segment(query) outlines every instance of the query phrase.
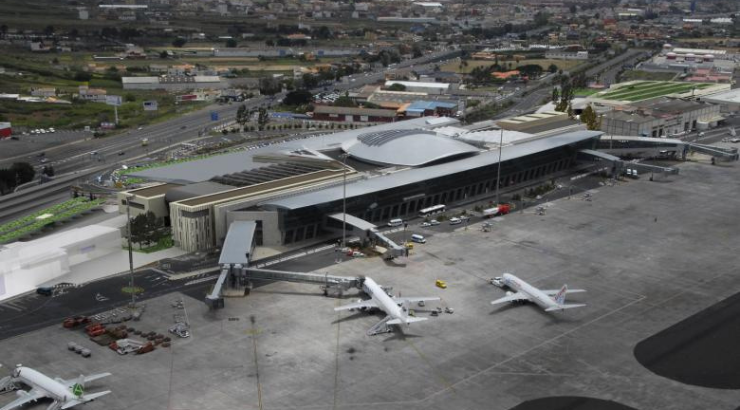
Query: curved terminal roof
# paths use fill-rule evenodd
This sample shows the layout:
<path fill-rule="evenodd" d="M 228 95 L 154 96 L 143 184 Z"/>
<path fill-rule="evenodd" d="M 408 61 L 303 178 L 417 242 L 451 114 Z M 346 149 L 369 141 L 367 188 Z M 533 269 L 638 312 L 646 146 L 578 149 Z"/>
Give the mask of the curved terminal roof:
<path fill-rule="evenodd" d="M 399 166 L 421 166 L 455 158 L 477 154 L 479 150 L 472 145 L 440 135 L 433 131 L 417 129 L 391 129 L 360 134 L 357 138 L 343 144 L 342 149 L 357 160 L 375 164 Z"/>

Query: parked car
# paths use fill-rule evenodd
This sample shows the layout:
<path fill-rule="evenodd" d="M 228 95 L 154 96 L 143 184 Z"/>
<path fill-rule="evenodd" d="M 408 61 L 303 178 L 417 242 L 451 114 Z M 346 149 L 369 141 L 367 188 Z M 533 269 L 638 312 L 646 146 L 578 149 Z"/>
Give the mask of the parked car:
<path fill-rule="evenodd" d="M 449 222 L 450 225 L 455 225 L 460 224 L 464 221 L 462 219 L 455 217 L 454 217 L 450 219 Z"/>
<path fill-rule="evenodd" d="M 43 296 L 52 296 L 54 288 L 50 286 L 43 286 L 37 288 L 36 293 Z"/>
<path fill-rule="evenodd" d="M 435 226 L 440 225 L 440 222 L 435 219 L 434 219 L 429 222 L 431 226 Z"/>
<path fill-rule="evenodd" d="M 169 328 L 169 332 L 176 335 L 181 338 L 186 338 L 190 336 L 190 335 L 189 331 L 187 327 L 188 326 L 183 323 L 178 323 L 173 326 Z"/>

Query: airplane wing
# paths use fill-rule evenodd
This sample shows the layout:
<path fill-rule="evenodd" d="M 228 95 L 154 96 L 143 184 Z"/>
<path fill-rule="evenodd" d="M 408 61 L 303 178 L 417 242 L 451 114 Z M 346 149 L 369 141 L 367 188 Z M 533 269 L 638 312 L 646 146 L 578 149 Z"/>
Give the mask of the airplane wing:
<path fill-rule="evenodd" d="M 400 319 L 392 319 L 387 322 L 387 324 L 392 325 L 400 325 L 405 323 L 407 324 L 428 320 L 428 318 L 424 317 L 414 317 L 408 316 L 404 322 Z"/>
<path fill-rule="evenodd" d="M 87 403 L 107 394 L 111 393 L 111 391 L 103 391 L 97 393 L 89 394 L 85 395 L 78 399 L 71 400 L 65 403 L 59 410 L 65 410 L 73 407 L 79 404 Z"/>
<path fill-rule="evenodd" d="M 111 376 L 111 373 L 103 373 L 86 376 L 81 376 L 80 378 L 64 380 L 59 381 L 64 384 L 69 388 L 73 388 L 75 384 L 81 384 L 83 385 L 95 380 L 106 377 Z"/>
<path fill-rule="evenodd" d="M 564 304 L 562 305 L 558 305 L 558 306 L 545 309 L 546 312 L 560 311 L 561 310 L 576 308 L 584 307 L 587 305 L 585 304 Z"/>
<path fill-rule="evenodd" d="M 438 301 L 441 299 L 438 297 L 394 297 L 393 299 L 395 303 L 399 304 L 408 303 L 410 304 L 425 301 L 423 302 L 430 301 Z"/>
<path fill-rule="evenodd" d="M 544 293 L 549 296 L 553 296 L 557 295 L 560 291 L 559 289 L 557 290 L 540 290 Z M 577 293 L 586 292 L 586 290 L 582 289 L 567 289 L 565 293 L 568 294 L 573 293 Z"/>
<path fill-rule="evenodd" d="M 366 308 L 378 308 L 378 306 L 374 300 L 370 299 L 366 300 L 360 302 L 352 303 L 333 308 L 336 311 L 355 309 Z"/>
<path fill-rule="evenodd" d="M 19 398 L 9 403 L 0 409 L 1 410 L 9 410 L 14 409 L 30 402 L 38 400 L 44 398 L 48 396 L 40 390 L 32 389 L 28 392 L 21 390 L 17 391 Z"/>
<path fill-rule="evenodd" d="M 529 297 L 524 294 L 520 292 L 517 292 L 517 293 L 492 301 L 491 304 L 494 305 L 509 302 L 522 301 L 526 301 L 530 300 Z"/>

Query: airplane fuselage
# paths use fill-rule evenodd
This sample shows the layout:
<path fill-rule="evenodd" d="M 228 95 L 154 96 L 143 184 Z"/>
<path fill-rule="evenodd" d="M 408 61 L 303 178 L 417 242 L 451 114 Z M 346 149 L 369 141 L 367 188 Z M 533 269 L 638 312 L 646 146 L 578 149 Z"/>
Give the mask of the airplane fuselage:
<path fill-rule="evenodd" d="M 47 393 L 49 397 L 63 403 L 76 398 L 72 392 L 63 384 L 33 369 L 26 367 L 17 367 L 15 371 L 16 378 L 29 386 L 42 390 Z"/>
<path fill-rule="evenodd" d="M 398 306 L 388 294 L 370 277 L 366 277 L 363 284 L 363 291 L 370 296 L 387 315 L 394 319 L 399 319 L 403 320 L 403 313 L 402 308 Z"/>
<path fill-rule="evenodd" d="M 549 296 L 540 290 L 518 278 L 514 274 L 505 273 L 503 276 L 504 282 L 508 287 L 529 297 L 530 301 L 545 309 L 552 308 L 557 308 L 558 304 Z"/>

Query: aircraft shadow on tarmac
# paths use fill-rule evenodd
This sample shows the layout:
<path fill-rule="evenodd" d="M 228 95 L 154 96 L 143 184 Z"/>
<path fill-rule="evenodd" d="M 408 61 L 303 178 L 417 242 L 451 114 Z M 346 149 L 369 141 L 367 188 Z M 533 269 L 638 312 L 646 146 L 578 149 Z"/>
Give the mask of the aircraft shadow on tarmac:
<path fill-rule="evenodd" d="M 522 403 L 509 410 L 636 410 L 636 409 L 616 402 L 586 397 L 570 396 L 560 396 L 558 397 L 548 397 L 531 400 Z"/>
<path fill-rule="evenodd" d="M 561 312 L 546 312 L 533 303 L 529 303 L 517 304 L 509 303 L 500 305 L 492 310 L 488 315 L 494 315 L 501 314 L 509 310 L 520 309 L 530 309 L 547 318 L 550 320 L 549 324 L 544 324 L 547 326 L 554 324 L 566 323 L 575 321 L 570 317 L 566 316 Z"/>

